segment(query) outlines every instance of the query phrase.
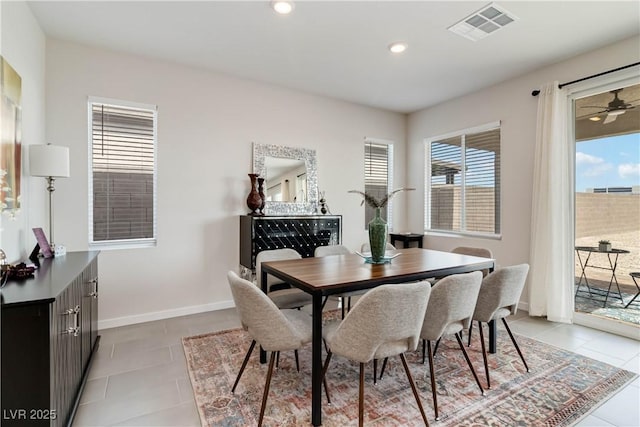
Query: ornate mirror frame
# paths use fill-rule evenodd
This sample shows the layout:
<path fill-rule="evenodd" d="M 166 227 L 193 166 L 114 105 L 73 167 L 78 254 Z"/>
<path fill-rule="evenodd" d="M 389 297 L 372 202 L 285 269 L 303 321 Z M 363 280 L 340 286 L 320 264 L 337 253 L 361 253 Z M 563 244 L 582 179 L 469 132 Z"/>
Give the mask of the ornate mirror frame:
<path fill-rule="evenodd" d="M 277 145 L 253 143 L 253 172 L 263 177 L 267 176 L 265 162 L 265 158 L 270 157 L 300 160 L 304 161 L 307 173 L 307 203 L 299 203 L 267 201 L 266 203 L 265 210 L 268 215 L 287 215 L 310 214 L 316 213 L 318 200 L 317 166 L 316 155 L 316 151 L 312 149 L 290 147 Z"/>

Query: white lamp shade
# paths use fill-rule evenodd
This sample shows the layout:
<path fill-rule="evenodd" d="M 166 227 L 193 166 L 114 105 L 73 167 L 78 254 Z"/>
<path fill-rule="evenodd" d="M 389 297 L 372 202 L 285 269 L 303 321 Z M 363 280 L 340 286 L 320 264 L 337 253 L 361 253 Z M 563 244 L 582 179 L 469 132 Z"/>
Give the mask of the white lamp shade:
<path fill-rule="evenodd" d="M 68 147 L 49 145 L 31 145 L 29 148 L 29 168 L 31 176 L 48 177 L 70 177 L 69 156 L 69 151 Z"/>

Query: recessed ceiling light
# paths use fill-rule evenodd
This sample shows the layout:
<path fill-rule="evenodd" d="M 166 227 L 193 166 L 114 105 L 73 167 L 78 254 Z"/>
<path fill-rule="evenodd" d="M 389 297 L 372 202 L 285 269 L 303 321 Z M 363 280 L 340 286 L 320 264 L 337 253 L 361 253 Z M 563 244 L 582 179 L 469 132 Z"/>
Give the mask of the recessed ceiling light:
<path fill-rule="evenodd" d="M 589 120 L 596 122 L 601 120 L 601 118 L 597 116 L 593 116 L 595 117 L 590 117 Z"/>
<path fill-rule="evenodd" d="M 280 0 L 278 1 L 273 1 L 271 2 L 271 6 L 277 13 L 285 15 L 290 13 L 293 9 L 293 3 L 289 1 L 284 1 Z"/>
<path fill-rule="evenodd" d="M 408 47 L 407 43 L 403 42 L 394 42 L 388 46 L 388 49 L 393 53 L 400 53 L 404 52 L 407 48 Z"/>

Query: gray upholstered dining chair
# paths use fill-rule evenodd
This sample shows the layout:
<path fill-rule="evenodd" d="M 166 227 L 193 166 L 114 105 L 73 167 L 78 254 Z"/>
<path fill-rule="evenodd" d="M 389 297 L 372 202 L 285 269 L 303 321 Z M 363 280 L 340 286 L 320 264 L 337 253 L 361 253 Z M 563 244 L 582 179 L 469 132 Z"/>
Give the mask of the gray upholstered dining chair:
<path fill-rule="evenodd" d="M 362 253 L 371 252 L 370 242 L 366 242 L 361 245 L 361 251 Z M 396 247 L 388 242 L 387 241 L 385 248 L 385 250 L 396 250 Z"/>
<path fill-rule="evenodd" d="M 312 329 L 311 316 L 304 311 L 288 309 L 282 310 L 277 307 L 274 302 L 252 283 L 241 278 L 233 272 L 229 270 L 227 277 L 242 326 L 251 336 L 252 341 L 232 388 L 232 393 L 234 393 L 252 352 L 257 342 L 266 351 L 271 352 L 258 423 L 258 427 L 262 425 L 275 359 L 280 351 L 296 350 L 312 340 Z"/>
<path fill-rule="evenodd" d="M 482 274 L 479 270 L 472 273 L 460 274 L 448 276 L 440 280 L 433 287 L 419 337 L 423 340 L 422 355 L 422 362 L 425 363 L 425 341 L 428 351 L 432 393 L 436 420 L 439 420 L 433 352 L 431 346 L 431 341 L 438 340 L 448 335 L 454 335 L 462 351 L 466 361 L 481 392 L 484 396 L 484 391 L 474 368 L 465 350 L 459 333 L 470 326 L 482 280 Z"/>
<path fill-rule="evenodd" d="M 429 424 L 403 352 L 416 350 L 419 340 L 419 335 L 431 290 L 431 284 L 424 281 L 416 283 L 381 285 L 364 294 L 342 321 L 332 321 L 323 327 L 323 336 L 327 345 L 327 356 L 323 369 L 323 378 L 325 377 L 332 355 L 335 354 L 359 362 L 359 426 L 364 425 L 364 365 L 372 360 L 398 355 L 401 359 L 410 385 L 425 424 Z"/>
<path fill-rule="evenodd" d="M 352 253 L 346 246 L 342 245 L 331 245 L 327 246 L 320 246 L 315 249 L 314 254 L 315 257 L 320 257 L 351 254 Z M 333 295 L 330 297 L 335 297 L 340 299 L 341 301 L 342 318 L 346 317 L 345 316 L 345 306 L 347 309 L 347 313 L 351 308 L 351 297 L 361 295 L 367 292 L 365 290 L 361 291 L 356 291 L 345 293 Z"/>
<path fill-rule="evenodd" d="M 461 246 L 454 248 L 451 252 L 459 254 L 479 257 L 488 258 L 494 258 L 491 250 L 487 248 L 469 247 Z M 481 271 L 483 272 L 483 277 L 486 277 L 489 273 L 489 269 L 485 269 Z"/>
<path fill-rule="evenodd" d="M 483 280 L 472 319 L 478 322 L 484 364 L 487 381 L 487 388 L 490 388 L 490 378 L 482 324 L 494 320 L 502 319 L 504 325 L 524 365 L 527 372 L 529 372 L 529 368 L 513 334 L 510 329 L 506 320 L 507 317 L 516 313 L 521 294 L 523 290 L 530 265 L 526 263 L 502 268 L 491 273 Z"/>
<path fill-rule="evenodd" d="M 274 302 L 278 308 L 285 309 L 298 308 L 312 303 L 312 296 L 296 288 L 292 288 L 278 279 L 270 275 L 267 275 L 268 295 Z M 286 248 L 284 249 L 267 250 L 259 252 L 256 258 L 256 270 L 258 287 L 261 287 L 261 266 L 262 262 L 286 260 L 301 259 L 301 255 L 293 249 Z"/>

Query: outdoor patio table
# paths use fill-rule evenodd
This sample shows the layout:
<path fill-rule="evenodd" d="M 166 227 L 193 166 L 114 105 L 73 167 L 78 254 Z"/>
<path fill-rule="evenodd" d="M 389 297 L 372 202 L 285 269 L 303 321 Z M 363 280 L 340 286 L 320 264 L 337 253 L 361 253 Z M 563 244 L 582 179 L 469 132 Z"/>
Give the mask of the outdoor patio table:
<path fill-rule="evenodd" d="M 598 293 L 589 284 L 586 274 L 586 269 L 591 268 L 611 271 L 611 276 L 608 288 L 606 292 L 603 307 L 605 307 L 609 296 L 612 284 L 615 282 L 620 299 L 624 303 L 621 291 L 616 276 L 616 272 L 618 257 L 621 254 L 628 254 L 629 250 L 611 248 L 610 250 L 602 250 L 598 247 L 580 246 L 576 246 L 575 248 L 581 268 L 581 274 L 577 284 L 576 297 L 580 289 L 583 279 L 591 298 Z M 590 264 L 589 263 L 590 258 L 593 253 L 603 253 L 607 255 L 609 266 L 601 266 Z M 584 263 L 580 252 L 586 253 L 586 257 Z"/>

